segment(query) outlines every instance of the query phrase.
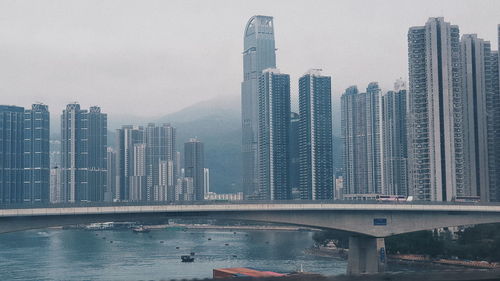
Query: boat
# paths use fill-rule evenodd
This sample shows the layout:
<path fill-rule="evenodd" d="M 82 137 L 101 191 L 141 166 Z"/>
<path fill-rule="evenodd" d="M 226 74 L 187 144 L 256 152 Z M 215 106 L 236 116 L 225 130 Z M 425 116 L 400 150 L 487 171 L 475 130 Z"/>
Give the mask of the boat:
<path fill-rule="evenodd" d="M 147 233 L 151 231 L 149 229 L 142 226 L 140 226 L 132 229 L 134 231 L 132 232 L 139 233 Z"/>
<path fill-rule="evenodd" d="M 185 255 L 181 256 L 181 261 L 184 262 L 192 262 L 194 261 L 194 257 L 188 255 Z"/>

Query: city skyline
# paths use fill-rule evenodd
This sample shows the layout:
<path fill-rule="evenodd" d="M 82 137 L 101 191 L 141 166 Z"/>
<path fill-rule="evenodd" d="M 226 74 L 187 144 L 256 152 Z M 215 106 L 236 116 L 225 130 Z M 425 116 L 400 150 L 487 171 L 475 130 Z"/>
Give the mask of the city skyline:
<path fill-rule="evenodd" d="M 390 89 L 392 81 L 400 76 L 406 80 L 407 61 L 402 59 L 406 53 L 406 43 L 399 39 L 406 35 L 407 27 L 421 24 L 429 17 L 439 15 L 460 26 L 462 33 L 478 33 L 478 37 L 490 39 L 494 46 L 496 38 L 495 20 L 500 17 L 500 3 L 493 1 L 470 2 L 442 1 L 428 5 L 414 5 L 397 1 L 378 1 L 370 4 L 354 1 L 320 2 L 324 10 L 287 1 L 285 9 L 282 2 L 266 3 L 265 8 L 253 8 L 264 5 L 237 4 L 220 1 L 212 8 L 202 4 L 191 12 L 177 2 L 137 7 L 131 2 L 122 2 L 120 15 L 131 13 L 132 19 L 121 18 L 111 21 L 82 2 L 58 5 L 50 1 L 30 10 L 23 3 L 0 4 L 0 14 L 5 28 L 0 27 L 0 35 L 6 43 L 1 45 L 4 63 L 0 67 L 0 75 L 7 104 L 18 104 L 26 107 L 35 101 L 40 101 L 54 108 L 61 108 L 66 104 L 76 100 L 86 107 L 97 104 L 107 112 L 117 117 L 123 109 L 133 115 L 155 117 L 170 113 L 200 101 L 220 96 L 238 96 L 239 90 L 238 80 L 241 67 L 240 48 L 242 40 L 241 31 L 247 19 L 254 14 L 272 14 L 280 31 L 276 38 L 281 70 L 291 74 L 292 85 L 309 66 L 319 67 L 332 74 L 336 82 L 332 88 L 333 100 L 340 96 L 344 89 L 353 84 L 363 85 L 377 80 L 383 90 Z M 238 23 L 225 25 L 223 29 L 208 30 L 201 34 L 198 23 L 217 26 L 220 21 Z M 200 78 L 200 83 L 182 83 L 183 79 L 180 75 L 186 71 Z M 171 98 L 169 103 L 161 106 L 148 102 L 162 97 Z M 27 12 L 31 20 L 19 22 L 16 17 L 21 12 L 25 17 Z M 184 51 L 172 46 L 172 35 L 176 38 Z M 205 7 L 213 12 L 205 15 L 195 12 Z M 181 30 L 173 29 L 172 21 L 184 24 Z M 182 17 L 170 14 L 180 8 L 184 12 Z M 51 23 L 42 21 L 46 14 L 53 15 Z M 292 101 L 297 101 L 298 91 L 292 88 Z M 356 23 L 345 25 L 346 19 L 356 18 Z M 373 24 L 371 13 L 377 14 L 377 23 Z M 222 39 L 214 34 L 222 31 L 226 34 Z M 53 11 L 64 11 L 68 16 L 57 15 Z M 381 72 L 378 63 L 382 59 L 385 67 Z M 206 72 L 211 69 L 211 75 L 199 75 L 194 73 Z M 303 41 L 312 49 L 306 53 Z M 194 67 L 199 61 L 208 66 Z M 132 63 L 137 66 L 137 71 L 129 69 Z M 202 41 L 205 46 L 200 52 L 199 45 Z M 110 4 L 102 4 L 104 8 L 111 8 Z M 30 83 L 25 83 L 27 76 L 31 78 Z M 459 10 L 453 6 L 468 7 Z M 222 79 L 235 82 L 222 83 Z M 133 22 L 145 22 L 139 26 Z M 367 47 L 367 41 L 375 42 Z M 343 59 L 351 54 L 351 60 Z M 156 36 L 165 33 L 171 36 Z M 226 58 L 220 63 L 222 54 Z M 137 96 L 146 97 L 138 101 Z M 321 37 L 314 36 L 320 31 Z M 181 57 L 184 64 L 179 66 Z M 124 28 L 131 32 L 123 33 Z M 35 64 L 27 65 L 30 60 Z"/>

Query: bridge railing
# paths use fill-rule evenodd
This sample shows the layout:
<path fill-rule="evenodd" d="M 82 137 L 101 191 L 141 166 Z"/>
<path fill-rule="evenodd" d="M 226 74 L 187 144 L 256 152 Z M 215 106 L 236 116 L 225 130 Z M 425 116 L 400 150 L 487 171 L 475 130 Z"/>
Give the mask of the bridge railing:
<path fill-rule="evenodd" d="M 37 202 L 33 203 L 18 203 L 0 204 L 0 209 L 20 209 L 43 208 L 55 208 L 78 207 L 102 207 L 125 206 L 153 206 L 176 205 L 220 205 L 229 204 L 233 205 L 250 204 L 362 204 L 406 205 L 479 205 L 484 206 L 499 205 L 499 203 L 494 203 L 452 202 L 437 202 L 423 201 L 401 202 L 394 202 L 371 200 L 289 200 L 285 201 L 275 200 L 271 201 L 255 200 L 221 201 L 211 201 L 205 200 L 203 201 L 178 201 L 174 202 L 162 201 L 143 201 L 121 202 L 84 202 L 48 203 Z"/>

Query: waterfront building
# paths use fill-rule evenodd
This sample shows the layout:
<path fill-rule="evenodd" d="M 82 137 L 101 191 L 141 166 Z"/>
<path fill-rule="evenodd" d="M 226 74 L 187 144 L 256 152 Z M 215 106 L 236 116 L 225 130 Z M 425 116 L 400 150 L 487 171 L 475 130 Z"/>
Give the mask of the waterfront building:
<path fill-rule="evenodd" d="M 458 26 L 445 22 L 443 18 L 430 18 L 424 26 L 410 27 L 408 34 L 409 81 L 408 102 L 408 158 L 409 192 L 417 200 L 444 201 L 450 201 L 457 195 L 464 194 L 464 162 L 462 101 L 460 69 L 460 53 L 459 30 Z"/>
<path fill-rule="evenodd" d="M 199 201 L 204 200 L 204 144 L 196 138 L 191 138 L 184 145 L 184 173 L 186 178 L 192 178 L 193 184 L 193 200 Z"/>
<path fill-rule="evenodd" d="M 65 202 L 94 201 L 103 201 L 107 182 L 107 114 L 101 112 L 100 108 L 96 106 L 90 107 L 89 110 L 83 110 L 78 103 L 68 104 L 61 116 L 61 161 L 62 177 L 61 181 L 64 199 Z"/>
<path fill-rule="evenodd" d="M 290 118 L 289 136 L 288 147 L 289 158 L 288 165 L 288 180 L 290 188 L 292 192 L 292 198 L 300 198 L 300 184 L 299 177 L 300 169 L 299 146 L 299 127 L 300 121 L 299 114 L 292 112 Z"/>
<path fill-rule="evenodd" d="M 1 163 L 0 168 L 0 204 L 13 203 L 21 203 L 23 200 L 23 167 L 24 117 L 24 107 L 0 105 L 0 159 Z"/>
<path fill-rule="evenodd" d="M 289 147 L 290 109 L 290 78 L 288 74 L 282 74 L 276 69 L 266 69 L 260 77 L 259 92 L 259 133 L 258 137 L 259 165 L 259 186 L 258 199 L 269 200 L 287 200 L 291 199 L 291 189 L 288 180 Z"/>
<path fill-rule="evenodd" d="M 130 164 L 133 165 L 129 179 L 129 196 L 128 201 L 143 201 L 146 197 L 147 176 L 146 149 L 146 144 L 142 143 L 135 143 L 133 147 L 131 155 L 132 155 L 133 159 L 131 159 Z"/>
<path fill-rule="evenodd" d="M 56 166 L 50 169 L 50 203 L 59 203 L 64 202 L 64 199 L 62 195 L 63 194 L 61 188 L 61 169 L 57 166 Z"/>
<path fill-rule="evenodd" d="M 137 197 L 131 195 L 132 186 L 131 185 L 134 174 L 134 170 L 136 166 L 134 162 L 135 157 L 134 154 L 134 145 L 144 143 L 144 128 L 141 126 L 126 125 L 121 128 L 116 130 L 116 141 L 115 141 L 117 149 L 116 151 L 117 155 L 117 172 L 116 188 L 114 194 L 116 200 L 123 201 L 131 200 L 133 196 L 137 201 Z M 137 190 L 134 189 L 135 195 L 137 195 Z"/>
<path fill-rule="evenodd" d="M 175 190 L 175 200 L 178 201 L 191 201 L 195 200 L 195 194 L 193 178 L 191 177 L 182 177 L 177 179 L 177 182 Z"/>
<path fill-rule="evenodd" d="M 204 168 L 204 194 L 206 194 L 210 193 L 210 170 L 208 168 Z"/>
<path fill-rule="evenodd" d="M 159 183 L 158 187 L 155 192 L 155 201 L 175 201 L 175 189 L 174 168 L 174 164 L 173 160 L 169 160 L 165 161 L 160 161 L 159 177 Z"/>
<path fill-rule="evenodd" d="M 368 85 L 366 92 L 360 93 L 355 85 L 347 88 L 341 98 L 342 106 L 342 136 L 344 144 L 344 168 L 345 174 L 343 187 L 344 189 L 344 194 L 379 194 L 383 192 L 383 174 L 381 136 L 381 92 L 377 82 L 373 82 Z"/>
<path fill-rule="evenodd" d="M 310 70 L 299 79 L 299 111 L 300 119 L 299 123 L 300 169 L 300 185 L 301 199 L 318 200 L 333 199 L 333 158 L 332 135 L 332 118 L 331 95 L 331 77 L 321 75 L 320 70 Z"/>
<path fill-rule="evenodd" d="M 381 194 L 394 195 L 399 195 L 408 196 L 407 163 L 407 132 L 406 128 L 407 102 L 407 92 L 402 83 L 396 82 L 394 91 L 388 91 L 382 98 L 381 129 L 382 127 L 382 160 L 383 180 L 384 184 L 381 189 Z"/>
<path fill-rule="evenodd" d="M 33 104 L 31 108 L 24 111 L 24 143 L 23 148 L 24 154 L 23 165 L 24 169 L 23 186 L 23 202 L 31 203 L 40 202 L 48 203 L 50 199 L 50 146 L 49 142 L 50 136 L 50 116 L 47 105 L 41 104 Z"/>
<path fill-rule="evenodd" d="M 205 194 L 205 200 L 210 200 L 215 201 L 220 200 L 239 201 L 243 200 L 243 192 L 224 194 L 220 194 L 212 192 L 210 192 Z"/>
<path fill-rule="evenodd" d="M 160 189 L 160 170 L 162 161 L 171 161 L 175 163 L 176 152 L 175 148 L 176 142 L 176 129 L 167 123 L 160 125 L 155 125 L 154 123 L 150 123 L 145 128 L 145 133 L 144 138 L 146 146 L 146 180 L 147 180 L 145 193 L 143 195 L 142 200 L 149 201 L 154 201 L 154 190 Z M 175 178 L 176 174 L 171 176 Z M 175 169 L 171 171 L 175 171 Z"/>
<path fill-rule="evenodd" d="M 464 158 L 465 162 L 464 175 L 464 187 L 463 196 L 480 196 L 481 201 L 489 201 L 489 189 L 490 179 L 488 141 L 488 124 L 494 120 L 488 120 L 488 115 L 493 116 L 495 113 L 490 111 L 494 108 L 488 107 L 487 103 L 491 96 L 496 94 L 497 89 L 493 89 L 491 84 L 492 76 L 495 72 L 492 71 L 491 62 L 492 56 L 490 42 L 478 38 L 476 34 L 464 34 L 461 40 L 462 88 L 463 100 L 463 112 L 464 120 L 463 124 L 464 142 Z"/>
<path fill-rule="evenodd" d="M 243 81 L 241 85 L 242 117 L 242 169 L 243 177 L 242 181 L 244 194 L 247 199 L 252 199 L 259 198 L 258 163 L 258 114 L 259 78 L 264 69 L 276 67 L 275 45 L 274 34 L 273 18 L 268 16 L 253 16 L 248 22 L 245 28 L 244 35 L 243 64 Z"/>
<path fill-rule="evenodd" d="M 491 51 L 490 62 L 490 70 L 491 74 L 485 83 L 489 86 L 490 91 L 488 95 L 486 95 L 486 102 L 487 112 L 486 116 L 487 120 L 487 134 L 488 158 L 489 188 L 489 200 L 495 202 L 500 202 L 500 165 L 497 163 L 500 163 L 500 105 L 499 66 L 500 68 L 499 59 L 499 51 Z M 498 50 L 500 50 L 500 25 L 498 25 Z"/>
<path fill-rule="evenodd" d="M 107 202 L 111 202 L 116 198 L 115 194 L 114 194 L 117 189 L 116 187 L 117 177 L 117 154 L 113 148 L 109 147 L 107 149 L 107 179 L 106 190 L 104 196 L 104 200 Z"/>

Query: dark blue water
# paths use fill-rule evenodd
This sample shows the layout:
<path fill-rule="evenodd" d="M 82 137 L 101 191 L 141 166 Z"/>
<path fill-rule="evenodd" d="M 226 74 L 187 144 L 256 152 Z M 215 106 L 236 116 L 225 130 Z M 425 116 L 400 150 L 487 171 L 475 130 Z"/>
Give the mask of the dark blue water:
<path fill-rule="evenodd" d="M 302 231 L 238 231 L 235 235 L 233 231 L 211 230 L 154 230 L 149 233 L 136 234 L 129 230 L 117 231 L 92 231 L 47 229 L 4 234 L 0 234 L 0 280 L 151 280 L 191 278 L 212 278 L 212 269 L 223 267 L 248 267 L 285 273 L 298 270 L 302 264 L 303 270 L 328 275 L 344 274 L 346 270 L 346 261 L 334 258 L 320 257 L 304 253 L 304 249 L 313 246 L 312 232 Z M 181 263 L 180 256 L 195 252 L 195 263 Z"/>

